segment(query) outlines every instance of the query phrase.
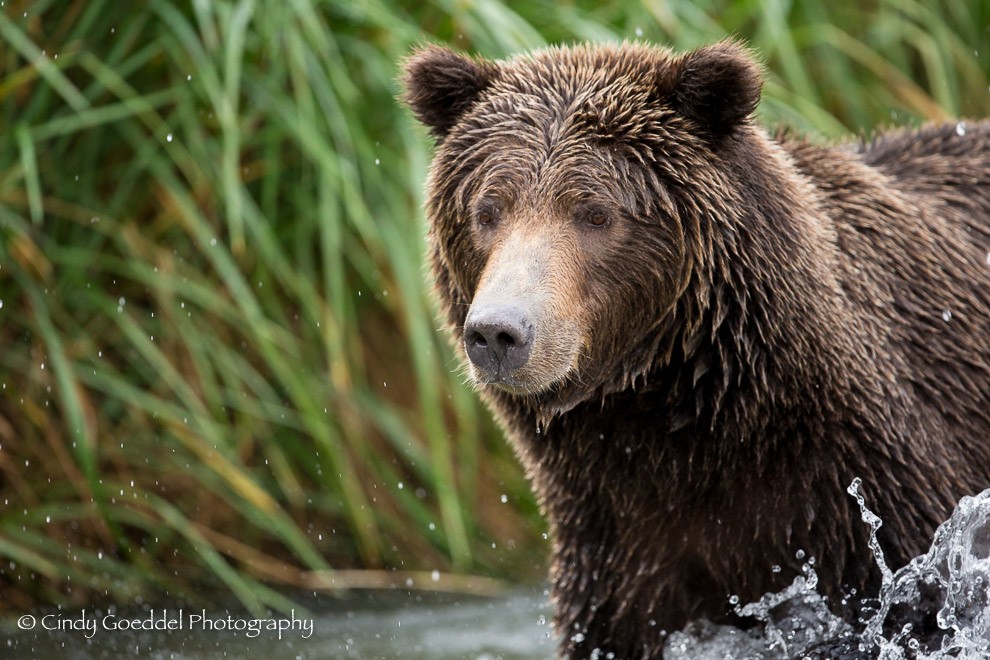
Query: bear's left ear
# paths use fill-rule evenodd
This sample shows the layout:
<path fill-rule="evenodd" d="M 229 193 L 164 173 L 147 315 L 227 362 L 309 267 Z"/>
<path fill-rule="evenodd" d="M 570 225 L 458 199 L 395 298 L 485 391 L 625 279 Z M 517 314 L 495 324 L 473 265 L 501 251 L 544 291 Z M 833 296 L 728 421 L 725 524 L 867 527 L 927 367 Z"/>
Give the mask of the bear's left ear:
<path fill-rule="evenodd" d="M 456 123 L 494 79 L 497 69 L 493 63 L 468 58 L 444 47 L 429 45 L 413 53 L 405 62 L 403 68 L 404 99 L 422 123 L 429 127 L 434 136 L 440 139 L 446 136 Z"/>
<path fill-rule="evenodd" d="M 699 127 L 712 137 L 719 138 L 726 136 L 739 125 L 755 110 L 760 98 L 762 79 L 760 68 L 748 51 L 740 44 L 730 39 L 698 49 L 683 56 L 673 91 L 673 100 L 678 110 L 698 123 Z"/>

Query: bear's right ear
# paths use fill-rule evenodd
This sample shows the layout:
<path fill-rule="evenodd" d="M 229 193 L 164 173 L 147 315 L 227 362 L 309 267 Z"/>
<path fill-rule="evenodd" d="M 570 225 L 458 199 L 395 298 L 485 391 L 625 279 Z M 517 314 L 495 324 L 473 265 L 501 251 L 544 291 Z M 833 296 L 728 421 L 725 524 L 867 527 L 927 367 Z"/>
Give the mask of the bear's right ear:
<path fill-rule="evenodd" d="M 762 83 L 762 77 L 760 67 L 746 48 L 736 41 L 725 40 L 689 53 L 682 57 L 674 91 L 675 102 L 681 112 L 695 120 L 700 128 L 711 137 L 718 138 L 729 134 L 753 113 L 759 101 Z"/>
<path fill-rule="evenodd" d="M 412 54 L 404 64 L 403 86 L 405 91 L 404 99 L 422 123 L 429 127 L 433 135 L 441 139 L 446 136 L 458 120 L 477 99 L 480 94 L 494 79 L 497 68 L 492 63 L 474 60 L 443 47 L 429 45 Z"/>

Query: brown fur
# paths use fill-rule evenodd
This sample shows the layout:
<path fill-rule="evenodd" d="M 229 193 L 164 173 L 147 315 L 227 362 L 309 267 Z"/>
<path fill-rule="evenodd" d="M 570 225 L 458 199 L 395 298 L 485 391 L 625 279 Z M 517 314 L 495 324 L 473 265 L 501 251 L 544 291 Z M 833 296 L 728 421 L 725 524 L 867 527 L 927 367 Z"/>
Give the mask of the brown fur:
<path fill-rule="evenodd" d="M 895 566 L 922 552 L 958 498 L 990 484 L 990 123 L 949 125 L 886 133 L 867 145 L 826 148 L 788 137 L 772 138 L 748 118 L 759 99 L 760 73 L 746 50 L 725 42 L 681 56 L 642 45 L 553 48 L 503 62 L 479 62 L 430 46 L 406 62 L 406 100 L 439 140 L 427 188 L 432 270 L 453 339 L 459 345 L 470 308 L 509 298 L 533 320 L 534 338 L 530 360 L 512 373 L 470 365 L 482 395 L 508 432 L 549 520 L 553 537 L 553 600 L 562 653 L 584 658 L 595 649 L 623 658 L 659 656 L 665 632 L 697 617 L 724 618 L 730 593 L 749 601 L 789 583 L 800 570 L 799 550 L 817 558 L 816 568 L 827 594 L 878 583 L 858 509 L 844 489 L 858 475 L 869 504 L 885 520 L 879 538 Z"/>

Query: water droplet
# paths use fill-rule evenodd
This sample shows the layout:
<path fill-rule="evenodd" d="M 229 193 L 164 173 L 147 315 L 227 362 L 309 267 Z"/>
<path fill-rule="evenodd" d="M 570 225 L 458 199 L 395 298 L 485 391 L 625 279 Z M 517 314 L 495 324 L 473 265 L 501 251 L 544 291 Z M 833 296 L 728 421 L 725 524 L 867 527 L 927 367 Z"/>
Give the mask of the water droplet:
<path fill-rule="evenodd" d="M 166 136 L 166 138 L 167 142 L 171 143 L 173 140 L 173 135 L 170 133 L 169 132 Z"/>
<path fill-rule="evenodd" d="M 400 490 L 404 489 L 404 483 L 400 481 L 397 484 L 398 489 Z"/>
<path fill-rule="evenodd" d="M 508 501 L 507 495 L 503 494 L 502 494 L 500 498 L 500 501 L 503 503 L 507 503 Z"/>
<path fill-rule="evenodd" d="M 947 322 L 951 321 L 952 317 L 952 312 L 948 309 L 944 309 L 942 312 L 942 317 L 943 321 Z"/>
<path fill-rule="evenodd" d="M 958 136 L 964 136 L 966 131 L 965 123 L 960 121 L 956 124 L 955 131 Z"/>

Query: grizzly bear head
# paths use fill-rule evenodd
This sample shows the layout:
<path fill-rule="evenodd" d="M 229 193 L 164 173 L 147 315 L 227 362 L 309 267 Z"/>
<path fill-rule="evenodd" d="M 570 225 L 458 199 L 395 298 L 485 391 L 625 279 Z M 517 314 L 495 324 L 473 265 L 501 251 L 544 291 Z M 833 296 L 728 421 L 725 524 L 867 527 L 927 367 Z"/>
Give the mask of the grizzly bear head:
<path fill-rule="evenodd" d="M 716 260 L 711 258 L 713 232 L 733 231 L 739 191 L 726 164 L 729 152 L 744 147 L 761 87 L 759 68 L 742 46 L 727 40 L 680 56 L 641 44 L 551 48 L 503 62 L 472 59 L 433 45 L 416 52 L 405 64 L 405 100 L 438 141 L 426 191 L 431 265 L 450 329 L 465 353 L 471 379 L 480 387 L 522 399 L 542 416 L 552 416 L 591 398 L 626 389 L 696 340 L 705 314 L 718 313 Z"/>

